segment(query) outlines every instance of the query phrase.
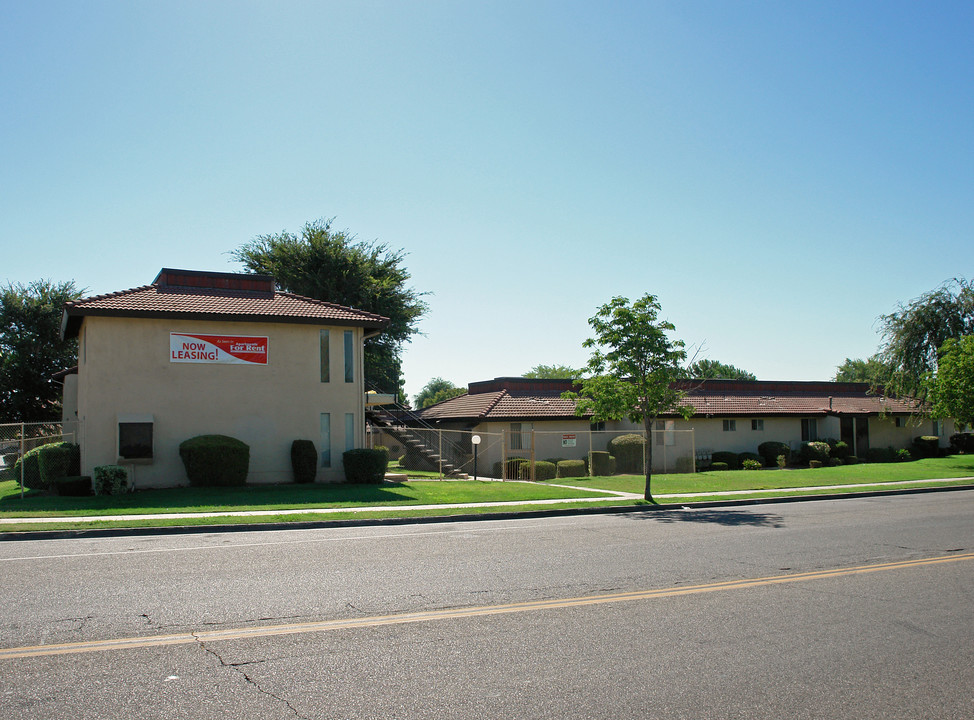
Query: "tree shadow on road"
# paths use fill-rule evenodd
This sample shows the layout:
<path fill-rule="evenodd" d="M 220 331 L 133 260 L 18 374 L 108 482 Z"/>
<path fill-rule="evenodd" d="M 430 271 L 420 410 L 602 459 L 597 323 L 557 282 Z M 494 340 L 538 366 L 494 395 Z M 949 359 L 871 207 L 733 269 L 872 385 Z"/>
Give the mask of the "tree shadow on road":
<path fill-rule="evenodd" d="M 784 521 L 780 515 L 736 509 L 668 509 L 648 509 L 642 512 L 628 513 L 624 517 L 631 520 L 650 520 L 666 523 L 684 522 L 691 523 L 709 523 L 727 526 L 746 526 L 779 528 L 784 527 Z"/>

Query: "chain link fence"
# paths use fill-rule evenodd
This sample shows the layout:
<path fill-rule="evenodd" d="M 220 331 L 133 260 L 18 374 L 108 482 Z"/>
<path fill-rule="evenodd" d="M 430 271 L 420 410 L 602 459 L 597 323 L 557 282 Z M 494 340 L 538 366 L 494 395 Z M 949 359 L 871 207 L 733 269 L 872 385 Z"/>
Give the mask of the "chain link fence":
<path fill-rule="evenodd" d="M 397 460 L 401 469 L 435 473 L 442 477 L 457 477 L 461 476 L 495 478 L 491 466 L 491 459 L 499 459 L 503 446 L 503 434 L 455 430 L 395 426 L 391 427 L 373 428 L 370 432 L 370 447 L 385 446 L 390 450 L 390 460 Z"/>
<path fill-rule="evenodd" d="M 592 431 L 562 432 L 530 430 L 522 432 L 505 431 L 503 460 L 499 468 L 502 479 L 551 479 L 551 473 L 558 477 L 582 475 L 645 475 L 644 433 L 631 431 Z M 652 432 L 652 473 L 692 473 L 696 471 L 696 450 L 693 430 L 675 430 L 672 421 L 659 421 Z M 567 465 L 559 466 L 562 461 L 576 461 L 570 471 Z"/>
<path fill-rule="evenodd" d="M 0 482 L 9 481 L 17 482 L 22 493 L 26 489 L 41 488 L 42 483 L 38 463 L 20 462 L 24 455 L 35 449 L 44 445 L 63 441 L 77 443 L 77 423 L 72 423 L 70 428 L 59 422 L 46 422 L 44 423 L 22 423 L 0 424 Z"/>

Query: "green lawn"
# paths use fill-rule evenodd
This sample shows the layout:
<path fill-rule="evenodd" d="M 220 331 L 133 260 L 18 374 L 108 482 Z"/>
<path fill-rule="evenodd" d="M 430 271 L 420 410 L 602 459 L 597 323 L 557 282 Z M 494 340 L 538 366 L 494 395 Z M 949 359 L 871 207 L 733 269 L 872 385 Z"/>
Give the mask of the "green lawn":
<path fill-rule="evenodd" d="M 570 499 L 579 497 L 580 491 L 556 486 L 562 484 L 585 488 L 597 497 L 602 489 L 642 494 L 644 479 L 640 476 L 559 479 L 546 483 L 417 480 L 379 485 L 255 485 L 236 488 L 176 488 L 147 490 L 116 496 L 74 498 L 54 497 L 30 490 L 22 500 L 15 481 L 0 481 L 0 518 L 73 516 L 244 511 L 259 511 L 260 516 L 180 519 L 114 520 L 79 523 L 7 524 L 0 526 L 0 532 L 70 528 L 134 527 L 282 522 L 363 517 L 341 508 L 366 508 L 370 506 L 396 506 L 395 510 L 369 512 L 368 518 L 423 516 L 498 512 L 497 507 L 418 509 L 409 506 L 565 499 L 564 503 L 545 505 L 545 509 L 580 507 Z M 802 488 L 826 485 L 845 485 L 933 479 L 945 479 L 944 485 L 966 483 L 947 479 L 974 476 L 974 456 L 967 455 L 905 463 L 846 466 L 834 468 L 712 472 L 653 476 L 653 495 L 749 490 L 782 489 L 776 495 L 810 494 Z M 643 501 L 607 496 L 605 500 L 585 503 L 585 507 L 640 505 Z M 281 515 L 278 510 L 324 509 L 337 508 L 326 516 L 309 513 Z M 505 506 L 502 510 L 538 510 L 538 505 Z"/>
<path fill-rule="evenodd" d="M 831 485 L 890 482 L 974 476 L 974 455 L 957 455 L 944 458 L 928 459 L 902 463 L 875 463 L 812 469 L 767 469 L 755 471 L 720 471 L 685 474 L 653 475 L 652 480 L 653 495 L 688 493 L 809 487 Z M 644 492 L 644 476 L 623 476 L 578 478 L 551 481 L 557 483 L 568 483 L 582 487 L 638 493 Z"/>
<path fill-rule="evenodd" d="M 413 505 L 553 499 L 578 497 L 578 491 L 541 484 L 477 481 L 433 481 L 411 480 L 407 482 L 376 485 L 325 484 L 254 485 L 231 488 L 209 488 L 191 487 L 143 490 L 116 496 L 57 497 L 30 490 L 21 500 L 18 484 L 12 481 L 0 482 L 0 517 L 17 517 L 171 513 L 175 512 L 266 511 L 307 508 L 358 507 L 373 505 Z M 602 495 L 597 488 L 592 488 L 593 495 Z"/>

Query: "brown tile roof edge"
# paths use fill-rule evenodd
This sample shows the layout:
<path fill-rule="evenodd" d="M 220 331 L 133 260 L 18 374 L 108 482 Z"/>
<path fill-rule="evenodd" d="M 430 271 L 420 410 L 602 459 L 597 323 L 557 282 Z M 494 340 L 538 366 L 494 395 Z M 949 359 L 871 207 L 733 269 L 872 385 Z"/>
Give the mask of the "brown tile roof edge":
<path fill-rule="evenodd" d="M 388 325 L 389 319 L 377 314 L 341 305 L 282 291 L 267 292 L 244 290 L 177 286 L 163 286 L 152 284 L 116 292 L 88 297 L 65 303 L 61 329 L 65 337 L 76 336 L 84 316 L 151 318 L 196 319 L 244 322 L 275 322 L 309 324 L 354 326 L 381 330 Z"/>

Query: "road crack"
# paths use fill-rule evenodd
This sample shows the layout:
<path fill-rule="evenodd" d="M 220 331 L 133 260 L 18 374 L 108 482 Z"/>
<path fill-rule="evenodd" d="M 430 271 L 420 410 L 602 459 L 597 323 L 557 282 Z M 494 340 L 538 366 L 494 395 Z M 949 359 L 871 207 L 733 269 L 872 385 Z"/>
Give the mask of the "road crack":
<path fill-rule="evenodd" d="M 250 685 L 260 693 L 284 705 L 298 718 L 302 720 L 311 720 L 306 716 L 301 715 L 298 711 L 287 699 L 265 689 L 242 668 L 251 665 L 257 665 L 267 661 L 265 659 L 234 663 L 228 662 L 215 650 L 207 645 L 195 632 L 193 636 L 201 649 L 216 659 L 221 666 L 238 674 Z"/>

